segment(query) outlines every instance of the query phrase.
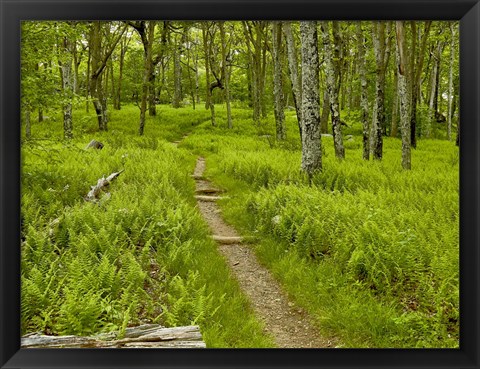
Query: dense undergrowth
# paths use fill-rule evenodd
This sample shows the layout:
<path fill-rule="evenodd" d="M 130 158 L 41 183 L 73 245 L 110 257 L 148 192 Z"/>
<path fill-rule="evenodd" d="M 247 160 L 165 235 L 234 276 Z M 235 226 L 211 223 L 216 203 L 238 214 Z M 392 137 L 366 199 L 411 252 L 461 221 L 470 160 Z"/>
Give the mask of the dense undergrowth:
<path fill-rule="evenodd" d="M 380 162 L 362 160 L 361 125 L 354 122 L 345 132 L 346 159 L 341 163 L 334 157 L 332 137 L 323 137 L 324 171 L 313 178 L 313 183 L 309 187 L 299 170 L 301 154 L 294 114 L 287 114 L 288 137 L 286 142 L 278 143 L 274 140 L 273 118 L 266 119 L 260 127 L 253 126 L 247 112 L 238 111 L 233 130 L 226 130 L 220 119 L 220 128 L 204 123 L 184 141 L 183 146 L 207 157 L 207 174 L 219 185 L 228 189 L 230 198 L 221 202 L 225 217 L 246 234 L 257 236 L 257 255 L 274 273 L 294 299 L 316 317 L 320 328 L 340 339 L 345 347 L 459 347 L 459 152 L 454 143 L 443 140 L 420 140 L 412 155 L 412 171 L 401 170 L 401 143 L 399 139 L 386 138 L 384 142 L 384 159 Z M 435 129 L 439 137 L 443 134 L 441 126 Z"/>
<path fill-rule="evenodd" d="M 341 163 L 334 157 L 332 137 L 323 137 L 324 171 L 314 177 L 310 187 L 299 170 L 301 153 L 294 112 L 287 112 L 287 141 L 276 143 L 272 116 L 255 127 L 249 109 L 234 109 L 234 129 L 227 130 L 224 109 L 217 107 L 217 127 L 211 127 L 207 110 L 175 109 L 161 106 L 156 117 L 148 120 L 143 138 L 137 135 L 138 109 L 131 106 L 112 112 L 108 133 L 97 133 L 95 116 L 76 111 L 73 141 L 63 142 L 60 117 L 32 125 L 32 139 L 22 143 L 22 333 L 37 331 L 55 334 L 88 334 L 116 330 L 145 322 L 156 322 L 169 326 L 198 323 L 209 347 L 272 347 L 272 340 L 264 335 L 212 241 L 207 237 L 208 229 L 195 208 L 194 183 L 191 177 L 197 153 L 207 157 L 207 176 L 229 192 L 229 198 L 220 202 L 225 218 L 245 234 L 254 237 L 258 258 L 274 272 L 292 298 L 312 314 L 324 334 L 335 336 L 343 347 L 459 347 L 459 149 L 445 140 L 420 140 L 412 155 L 412 171 L 401 170 L 401 141 L 386 137 L 382 162 L 362 161 L 361 126 L 352 117 L 345 131 L 346 159 Z M 82 199 L 100 177 L 125 168 L 109 190 L 111 194 L 93 205 Z M 92 137 L 106 144 L 103 150 L 84 150 Z M 166 141 L 175 141 L 190 132 L 178 149 Z M 436 132 L 441 138 L 442 128 L 437 126 Z"/>
<path fill-rule="evenodd" d="M 120 111 L 112 111 L 108 132 L 97 132 L 95 115 L 76 110 L 74 117 L 74 139 L 68 142 L 62 141 L 61 117 L 54 117 L 32 126 L 32 139 L 22 142 L 22 195 L 21 298 L 22 334 L 38 331 L 45 333 L 87 335 L 110 331 L 122 331 L 128 326 L 151 322 L 172 326 L 198 324 L 208 347 L 272 347 L 272 339 L 263 335 L 261 325 L 253 315 L 246 300 L 208 235 L 208 229 L 195 207 L 194 183 L 191 177 L 196 158 L 186 151 L 175 147 L 169 142 L 180 138 L 208 118 L 208 111 L 159 107 L 157 117 L 148 118 L 144 137 L 137 136 L 138 108 L 126 106 Z M 85 202 L 83 198 L 98 179 L 122 169 L 126 170 L 109 186 L 109 195 L 104 194 L 98 203 Z M 106 145 L 102 150 L 84 149 L 92 137 Z"/>

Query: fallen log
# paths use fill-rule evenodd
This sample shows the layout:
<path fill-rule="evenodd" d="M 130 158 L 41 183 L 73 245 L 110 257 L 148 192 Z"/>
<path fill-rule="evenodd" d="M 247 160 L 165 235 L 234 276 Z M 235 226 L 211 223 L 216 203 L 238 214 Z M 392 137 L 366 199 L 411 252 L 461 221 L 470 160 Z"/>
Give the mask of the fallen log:
<path fill-rule="evenodd" d="M 120 170 L 122 171 L 112 173 L 111 175 L 106 178 L 104 177 L 100 178 L 95 186 L 91 186 L 91 190 L 88 193 L 85 198 L 85 201 L 96 202 L 99 198 L 99 196 L 102 191 L 103 190 L 107 187 L 108 187 L 111 182 L 121 174 L 125 170 Z"/>
<path fill-rule="evenodd" d="M 137 327 L 127 328 L 123 338 L 118 339 L 118 333 L 110 333 L 87 337 L 75 336 L 51 336 L 36 334 L 30 334 L 21 338 L 21 348 L 205 348 L 206 346 L 201 334 L 198 326 L 190 326 L 167 328 L 154 324 L 149 324 Z"/>
<path fill-rule="evenodd" d="M 195 198 L 200 201 L 213 202 L 217 200 L 219 200 L 225 198 L 225 197 L 216 196 L 212 196 L 196 195 Z"/>
<path fill-rule="evenodd" d="M 236 244 L 241 243 L 243 242 L 243 238 L 238 236 L 226 236 L 212 235 L 212 239 L 217 242 L 221 244 Z"/>

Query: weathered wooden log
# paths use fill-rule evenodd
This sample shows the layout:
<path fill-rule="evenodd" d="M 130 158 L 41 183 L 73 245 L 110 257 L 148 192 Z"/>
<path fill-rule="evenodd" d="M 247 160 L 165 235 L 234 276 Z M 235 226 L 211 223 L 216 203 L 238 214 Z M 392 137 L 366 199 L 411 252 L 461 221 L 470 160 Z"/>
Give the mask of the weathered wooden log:
<path fill-rule="evenodd" d="M 215 196 L 210 196 L 200 195 L 196 195 L 195 198 L 200 201 L 213 202 L 217 200 L 223 199 L 225 197 Z"/>
<path fill-rule="evenodd" d="M 104 146 L 104 144 L 100 142 L 95 140 L 96 139 L 92 139 L 89 144 L 84 148 L 86 149 L 93 148 L 98 149 L 102 149 Z"/>
<path fill-rule="evenodd" d="M 98 200 L 99 198 L 100 193 L 116 178 L 125 170 L 121 170 L 121 171 L 113 173 L 106 178 L 104 177 L 100 178 L 95 186 L 91 186 L 91 189 L 84 199 L 87 201 L 94 202 Z"/>
<path fill-rule="evenodd" d="M 241 243 L 243 242 L 243 238 L 238 236 L 229 236 L 231 237 L 225 236 L 213 235 L 212 238 L 215 241 L 221 244 L 236 244 Z"/>
<path fill-rule="evenodd" d="M 198 326 L 190 326 L 167 328 L 157 325 L 150 324 L 126 329 L 124 338 L 117 339 L 118 333 L 102 334 L 90 337 L 71 336 L 49 336 L 37 334 L 30 334 L 21 338 L 21 348 L 205 348 L 206 346 L 203 340 Z"/>

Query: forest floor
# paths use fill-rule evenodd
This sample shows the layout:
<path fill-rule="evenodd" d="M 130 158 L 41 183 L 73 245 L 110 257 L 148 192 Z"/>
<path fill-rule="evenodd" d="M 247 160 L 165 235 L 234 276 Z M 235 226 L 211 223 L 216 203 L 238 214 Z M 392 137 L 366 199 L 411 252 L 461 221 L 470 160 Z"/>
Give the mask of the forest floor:
<path fill-rule="evenodd" d="M 279 348 L 326 348 L 335 346 L 333 340 L 322 337 L 317 328 L 312 325 L 311 319 L 305 311 L 294 304 L 285 294 L 278 283 L 267 269 L 259 263 L 250 245 L 243 244 L 236 230 L 223 220 L 218 207 L 214 199 L 218 197 L 218 189 L 214 188 L 209 181 L 203 178 L 205 167 L 205 159 L 198 157 L 194 174 L 197 194 L 202 194 L 198 202 L 200 212 L 208 224 L 214 236 L 218 241 L 220 253 L 225 257 L 226 261 L 244 293 L 249 298 L 251 305 L 259 319 L 265 323 L 265 332 L 273 337 Z M 226 239 L 223 243 L 221 239 Z"/>

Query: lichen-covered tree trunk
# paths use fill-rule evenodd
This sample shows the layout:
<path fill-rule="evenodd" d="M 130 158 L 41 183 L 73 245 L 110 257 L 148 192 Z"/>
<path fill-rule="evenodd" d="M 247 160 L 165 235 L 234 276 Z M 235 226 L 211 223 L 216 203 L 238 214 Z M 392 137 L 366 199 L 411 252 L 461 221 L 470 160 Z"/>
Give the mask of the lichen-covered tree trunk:
<path fill-rule="evenodd" d="M 394 76 L 393 87 L 394 85 L 393 94 L 393 102 L 392 106 L 391 123 L 391 127 L 390 136 L 393 137 L 397 137 L 398 133 L 398 121 L 399 99 L 399 95 L 398 91 L 399 89 L 398 78 L 398 74 L 395 70 Z"/>
<path fill-rule="evenodd" d="M 174 108 L 179 108 L 182 100 L 182 81 L 181 52 L 181 42 L 177 37 L 177 40 L 174 51 L 173 55 L 174 63 L 174 91 L 173 102 L 172 104 Z"/>
<path fill-rule="evenodd" d="M 146 24 L 145 34 L 144 51 L 144 65 L 142 85 L 142 94 L 140 112 L 139 135 L 144 135 L 144 130 L 146 117 L 147 103 L 149 93 L 149 89 L 150 77 L 152 73 L 152 55 L 153 39 L 155 28 L 155 23 L 152 21 Z M 150 94 L 154 94 L 153 90 Z"/>
<path fill-rule="evenodd" d="M 298 69 L 297 47 L 296 46 L 291 27 L 291 22 L 287 21 L 283 23 L 283 31 L 285 35 L 287 50 L 289 72 L 292 88 L 292 94 L 297 116 L 298 128 L 299 126 L 300 140 L 302 137 L 301 108 L 302 95 L 301 84 Z"/>
<path fill-rule="evenodd" d="M 260 102 L 262 118 L 267 118 L 267 111 L 265 91 L 266 83 L 267 59 L 267 53 L 269 45 L 267 41 L 268 37 L 267 33 L 268 31 L 268 22 L 260 22 L 261 26 L 259 32 L 261 36 L 261 43 L 260 41 L 261 48 L 261 52 L 260 75 L 259 73 L 260 79 L 260 84 L 259 82 L 260 90 Z"/>
<path fill-rule="evenodd" d="M 301 168 L 308 176 L 310 181 L 314 173 L 322 170 L 322 156 L 320 126 L 319 76 L 318 71 L 319 65 L 318 46 L 317 25 L 317 21 L 300 21 L 302 65 L 301 83 L 302 93 L 302 100 L 301 104 L 302 108 L 302 159 Z"/>
<path fill-rule="evenodd" d="M 382 131 L 385 124 L 385 108 L 384 104 L 385 98 L 385 23 L 382 21 L 374 21 L 372 26 L 373 36 L 373 42 L 376 65 L 376 72 L 375 89 L 376 93 L 375 100 L 375 106 L 376 110 L 373 122 L 372 132 L 373 138 L 373 150 L 372 154 L 374 159 L 381 160 L 383 155 L 383 140 Z"/>
<path fill-rule="evenodd" d="M 435 92 L 436 76 L 438 68 L 438 60 L 436 59 L 436 55 L 434 55 L 433 66 L 430 78 L 430 91 L 428 105 L 428 119 L 424 123 L 422 132 L 425 137 L 428 138 L 430 137 L 432 124 L 434 119 L 434 108 Z"/>
<path fill-rule="evenodd" d="M 402 167 L 407 170 L 411 169 L 411 134 L 410 125 L 409 98 L 407 82 L 407 77 L 409 74 L 407 70 L 408 65 L 406 61 L 406 51 L 404 29 L 404 21 L 396 21 L 397 60 L 398 86 L 399 90 L 398 92 L 400 103 L 400 122 L 402 142 Z"/>
<path fill-rule="evenodd" d="M 87 63 L 87 81 L 85 91 L 85 102 L 86 100 L 85 108 L 87 113 L 89 113 L 89 109 L 90 105 L 89 98 L 91 95 L 90 87 L 91 85 L 91 79 L 90 81 L 91 75 L 91 46 L 89 42 L 88 52 Z"/>
<path fill-rule="evenodd" d="M 227 44 L 225 34 L 225 27 L 224 22 L 219 22 L 220 35 L 221 39 L 222 67 L 222 71 L 221 73 L 223 77 L 224 96 L 226 104 L 227 112 L 227 125 L 230 129 L 233 127 L 232 120 L 230 99 L 229 80 L 229 73 L 227 63 L 228 63 L 227 52 Z"/>
<path fill-rule="evenodd" d="M 343 139 L 341 129 L 339 98 L 339 85 L 336 77 L 339 77 L 339 73 L 338 69 L 339 65 L 334 59 L 332 51 L 332 47 L 330 39 L 330 34 L 328 22 L 323 21 L 321 24 L 323 38 L 323 44 L 325 55 L 327 83 L 327 87 L 329 98 L 332 123 L 335 154 L 338 159 L 345 159 L 345 151 L 343 143 Z"/>
<path fill-rule="evenodd" d="M 210 56 L 211 46 L 210 48 L 211 41 L 209 35 L 209 28 L 210 26 L 208 22 L 205 22 L 202 27 L 202 33 L 204 50 L 205 66 L 206 90 L 206 94 L 205 109 L 211 109 L 211 120 L 212 126 L 216 126 L 215 112 L 212 100 L 212 91 L 210 88 L 211 83 L 210 60 Z"/>
<path fill-rule="evenodd" d="M 72 104 L 73 93 L 74 93 L 72 66 L 73 61 L 72 50 L 72 44 L 70 40 L 65 36 L 63 40 L 63 51 L 61 61 L 62 84 L 64 97 L 63 108 L 63 116 L 64 138 L 69 139 L 73 138 Z"/>
<path fill-rule="evenodd" d="M 363 130 L 363 159 L 368 161 L 370 156 L 369 133 L 368 101 L 367 88 L 366 68 L 365 61 L 365 40 L 362 29 L 361 22 L 357 22 L 356 29 L 357 33 L 358 51 L 358 66 L 360 78 L 361 90 L 360 100 L 361 112 L 361 118 Z"/>
<path fill-rule="evenodd" d="M 448 91 L 448 95 L 447 118 L 447 136 L 448 140 L 451 140 L 452 132 L 452 116 L 453 88 L 453 66 L 454 62 L 455 36 L 455 28 L 452 23 L 450 26 L 451 37 L 450 46 L 450 59 L 449 68 Z"/>
<path fill-rule="evenodd" d="M 276 127 L 276 140 L 285 140 L 286 136 L 284 106 L 283 86 L 282 65 L 282 22 L 272 22 L 272 51 L 274 75 L 273 80 L 274 86 L 274 111 Z"/>

